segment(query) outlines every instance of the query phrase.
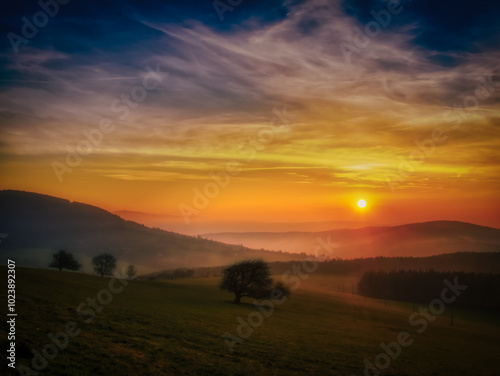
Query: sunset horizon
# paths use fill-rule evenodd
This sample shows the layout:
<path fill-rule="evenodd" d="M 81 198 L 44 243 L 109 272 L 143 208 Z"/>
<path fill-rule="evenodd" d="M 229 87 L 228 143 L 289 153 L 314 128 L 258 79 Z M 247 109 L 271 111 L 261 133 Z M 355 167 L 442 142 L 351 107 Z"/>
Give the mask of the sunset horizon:
<path fill-rule="evenodd" d="M 475 220 L 471 220 L 472 216 L 468 215 L 449 217 L 425 214 L 419 217 L 413 214 L 403 217 L 399 221 L 394 219 L 386 221 L 379 220 L 366 212 L 372 208 L 359 208 L 357 202 L 350 203 L 349 208 L 353 212 L 342 219 L 323 217 L 307 217 L 299 214 L 295 217 L 289 216 L 282 220 L 270 220 L 269 213 L 250 219 L 246 217 L 233 217 L 229 215 L 215 218 L 201 215 L 194 217 L 188 224 L 181 213 L 144 212 L 135 210 L 129 210 L 127 206 L 117 210 L 113 207 L 107 207 L 98 202 L 88 202 L 64 196 L 57 196 L 40 192 L 32 192 L 14 189 L 16 191 L 40 194 L 93 206 L 103 209 L 124 219 L 133 221 L 147 226 L 188 235 L 201 235 L 209 233 L 238 232 L 284 232 L 293 231 L 316 232 L 340 229 L 357 229 L 367 227 L 390 227 L 431 222 L 460 222 L 495 228 L 500 228 L 495 216 L 491 222 L 480 216 Z M 12 189 L 1 188 L 7 191 Z"/>

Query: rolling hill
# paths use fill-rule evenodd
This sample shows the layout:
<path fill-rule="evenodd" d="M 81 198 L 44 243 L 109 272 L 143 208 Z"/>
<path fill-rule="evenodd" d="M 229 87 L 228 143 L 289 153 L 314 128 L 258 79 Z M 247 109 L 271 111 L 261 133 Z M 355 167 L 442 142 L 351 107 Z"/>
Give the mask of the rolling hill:
<path fill-rule="evenodd" d="M 337 291 L 337 285 L 351 286 L 356 280 L 334 276 L 312 275 L 302 283 L 290 299 L 275 307 L 258 325 L 247 323 L 260 312 L 249 300 L 240 305 L 231 304 L 232 295 L 217 288 L 218 278 L 186 279 L 174 282 L 130 281 L 123 291 L 113 295 L 112 302 L 95 311 L 85 302 L 103 289 L 103 279 L 97 276 L 19 267 L 17 271 L 19 285 L 18 323 L 16 329 L 16 366 L 30 366 L 33 356 L 32 349 L 42 354 L 45 346 L 53 343 L 48 335 L 64 331 L 70 321 L 82 332 L 72 338 L 57 358 L 50 360 L 40 375 L 61 376 L 77 376 L 184 375 L 188 376 L 227 375 L 251 376 L 258 375 L 294 376 L 327 375 L 364 375 L 365 359 L 373 360 L 382 350 L 379 343 L 396 341 L 398 333 L 407 332 L 415 340 L 411 347 L 403 347 L 399 358 L 392 360 L 391 368 L 381 374 L 416 376 L 429 375 L 449 376 L 466 375 L 498 376 L 498 355 L 500 351 L 500 321 L 497 314 L 454 308 L 455 325 L 451 327 L 449 306 L 441 315 L 435 315 L 424 334 L 408 322 L 413 311 L 411 303 L 383 301 Z M 224 333 L 234 336 L 250 333 L 233 346 L 234 350 L 231 354 Z M 1 325 L 0 332 L 3 348 L 8 350 L 7 341 L 8 325 Z M 20 375 L 19 369 L 9 369 L 4 359 L 3 376 Z M 78 306 L 83 303 L 86 315 L 78 315 Z M 0 265 L 0 274 L 7 276 L 7 268 Z M 0 297 L 7 299 L 7 289 L 1 289 Z M 96 315 L 91 321 L 86 321 L 90 312 Z"/>
<path fill-rule="evenodd" d="M 329 258 L 355 258 L 385 256 L 428 256 L 447 253 L 460 252 L 500 252 L 500 230 L 468 223 L 453 221 L 432 221 L 434 222 L 417 223 L 398 226 L 368 227 L 356 229 L 343 229 L 319 232 L 279 232 L 239 233 L 217 233 L 201 235 L 205 238 L 232 244 L 240 244 L 254 248 L 259 248 L 265 245 L 266 249 L 312 253 L 318 244 L 317 238 L 325 239 L 329 237 L 331 242 L 335 244 L 334 251 Z"/>
<path fill-rule="evenodd" d="M 102 209 L 89 205 L 35 193 L 6 190 L 0 192 L 0 253 L 5 257 L 15 257 L 22 265 L 46 267 L 54 250 L 64 249 L 75 254 L 89 271 L 91 257 L 103 252 L 113 253 L 122 263 L 131 263 L 141 267 L 144 272 L 182 267 L 195 267 L 223 265 L 242 258 L 261 257 L 268 261 L 290 261 L 304 258 L 298 252 L 312 253 L 317 246 L 319 238 L 335 244 L 333 253 L 328 258 L 354 258 L 384 256 L 426 256 L 456 252 L 500 252 L 500 230 L 468 223 L 448 221 L 439 221 L 388 227 L 371 227 L 315 232 L 231 233 L 217 233 L 194 237 L 148 227 L 119 217 Z M 269 249 L 282 252 L 265 251 Z"/>
<path fill-rule="evenodd" d="M 3 256 L 14 257 L 23 265 L 44 267 L 48 265 L 52 253 L 57 250 L 64 249 L 76 255 L 84 265 L 90 265 L 90 258 L 102 252 L 107 252 L 116 256 L 120 261 L 142 266 L 145 271 L 149 271 L 180 267 L 192 267 L 218 265 L 223 265 L 238 259 L 250 257 L 260 257 L 269 261 L 298 259 L 297 255 L 249 249 L 245 247 L 225 244 L 218 242 L 147 227 L 134 222 L 125 220 L 98 207 L 39 194 L 12 190 L 0 191 L 0 234 L 4 234 L 0 244 L 0 252 Z"/>

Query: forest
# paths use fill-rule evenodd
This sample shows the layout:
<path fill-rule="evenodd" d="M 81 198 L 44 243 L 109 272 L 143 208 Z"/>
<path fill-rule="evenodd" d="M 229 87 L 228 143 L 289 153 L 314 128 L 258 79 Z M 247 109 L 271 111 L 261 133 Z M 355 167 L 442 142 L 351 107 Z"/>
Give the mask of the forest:
<path fill-rule="evenodd" d="M 364 296 L 382 299 L 406 301 L 417 303 L 427 303 L 435 299 L 443 298 L 442 291 L 446 286 L 455 285 L 461 286 L 458 297 L 452 304 L 456 306 L 500 311 L 500 274 L 453 272 L 440 272 L 433 270 L 422 271 L 410 270 L 388 271 L 369 271 L 364 274 L 358 284 L 358 292 Z"/>

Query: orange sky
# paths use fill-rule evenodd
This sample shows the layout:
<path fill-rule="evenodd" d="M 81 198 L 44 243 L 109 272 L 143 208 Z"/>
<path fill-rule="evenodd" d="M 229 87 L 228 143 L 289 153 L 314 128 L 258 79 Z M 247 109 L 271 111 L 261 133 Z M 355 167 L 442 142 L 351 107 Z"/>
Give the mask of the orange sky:
<path fill-rule="evenodd" d="M 2 104 L 0 155 L 1 188 L 32 191 L 92 204 L 111 211 L 125 210 L 171 215 L 174 222 L 186 228 L 212 222 L 285 222 L 344 221 L 377 224 L 397 224 L 442 219 L 467 221 L 500 228 L 500 134 L 498 130 L 500 87 L 497 50 L 463 53 L 456 64 L 445 69 L 432 58 L 435 53 L 413 44 L 412 28 L 375 38 L 351 63 L 337 50 L 329 50 L 333 35 L 349 35 L 358 21 L 333 6 L 327 18 L 307 39 L 296 34 L 304 13 L 297 11 L 269 25 L 226 33 L 196 23 L 188 27 L 180 25 L 146 24 L 160 35 L 150 48 L 128 65 L 109 60 L 104 51 L 93 52 L 95 61 L 81 60 L 76 68 L 75 56 L 49 48 L 30 47 L 23 53 L 10 57 L 10 69 L 23 78 L 18 83 L 4 87 L 0 97 Z M 124 108 L 123 96 L 146 96 Z M 197 191 L 208 190 L 209 198 L 193 204 Z M 356 202 L 363 197 L 369 205 L 363 210 L 357 209 Z M 211 174 L 223 174 L 218 186 Z M 27 79 L 37 79 L 41 84 L 27 84 Z M 80 152 L 78 160 L 67 150 Z M 311 14 L 321 11 L 311 6 Z"/>

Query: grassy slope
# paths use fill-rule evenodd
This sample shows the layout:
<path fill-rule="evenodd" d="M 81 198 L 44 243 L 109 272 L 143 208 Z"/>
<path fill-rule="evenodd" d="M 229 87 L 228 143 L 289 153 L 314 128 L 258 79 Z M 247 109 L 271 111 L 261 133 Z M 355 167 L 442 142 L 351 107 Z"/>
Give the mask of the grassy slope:
<path fill-rule="evenodd" d="M 88 297 L 95 297 L 100 290 L 106 287 L 109 279 L 75 273 L 17 268 L 17 351 L 18 363 L 29 365 L 32 347 L 40 351 L 49 341 L 47 334 L 62 331 L 67 321 L 77 321 L 82 330 L 40 375 L 283 375 L 363 375 L 363 358 L 372 360 L 381 350 L 378 343 L 394 341 L 401 330 L 410 330 L 415 341 L 413 345 L 403 349 L 402 353 L 383 374 L 398 375 L 497 375 L 500 349 L 500 322 L 486 315 L 457 312 L 455 326 L 451 327 L 446 313 L 436 319 L 423 334 L 417 334 L 407 321 L 412 308 L 405 304 L 390 302 L 386 309 L 382 302 L 350 295 L 351 280 L 345 280 L 346 294 L 336 292 L 338 280 L 334 277 L 314 276 L 302 284 L 289 301 L 284 303 L 242 344 L 237 346 L 234 354 L 229 353 L 221 336 L 225 332 L 236 333 L 238 315 L 246 319 L 255 308 L 249 304 L 238 306 L 230 303 L 230 296 L 216 288 L 217 280 L 182 280 L 169 283 L 133 281 L 106 306 L 90 324 L 84 324 L 83 319 L 76 314 L 76 307 Z M 0 337 L 4 345 L 6 326 L 1 326 Z M 4 308 L 6 287 L 0 291 Z M 6 369 L 3 355 L 0 374 Z M 1 266 L 2 275 L 6 276 L 6 268 Z M 487 317 L 489 325 L 481 324 Z"/>

